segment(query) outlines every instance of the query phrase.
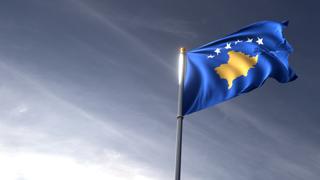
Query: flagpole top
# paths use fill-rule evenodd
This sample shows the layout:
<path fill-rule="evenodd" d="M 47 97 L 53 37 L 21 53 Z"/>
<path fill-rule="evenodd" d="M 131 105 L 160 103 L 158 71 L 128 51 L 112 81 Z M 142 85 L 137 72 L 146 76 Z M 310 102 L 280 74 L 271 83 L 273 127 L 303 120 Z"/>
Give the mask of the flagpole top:
<path fill-rule="evenodd" d="M 180 53 L 185 53 L 186 52 L 186 48 L 182 47 L 180 49 Z"/>

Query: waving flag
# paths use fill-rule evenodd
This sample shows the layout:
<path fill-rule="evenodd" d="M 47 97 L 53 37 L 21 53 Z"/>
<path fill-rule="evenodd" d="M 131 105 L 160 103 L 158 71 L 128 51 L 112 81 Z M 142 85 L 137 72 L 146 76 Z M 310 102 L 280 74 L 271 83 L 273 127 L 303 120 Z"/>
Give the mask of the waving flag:
<path fill-rule="evenodd" d="M 211 42 L 205 45 L 187 52 L 187 63 L 184 83 L 183 100 L 183 115 L 189 114 L 214 105 L 250 91 L 258 87 L 262 86 L 266 79 L 271 77 L 282 83 L 284 83 L 297 79 L 296 75 L 290 67 L 288 61 L 288 55 L 292 52 L 292 48 L 282 34 L 283 28 L 287 26 L 287 22 L 283 23 L 268 21 L 263 21 L 248 26 L 226 37 L 216 41 Z"/>

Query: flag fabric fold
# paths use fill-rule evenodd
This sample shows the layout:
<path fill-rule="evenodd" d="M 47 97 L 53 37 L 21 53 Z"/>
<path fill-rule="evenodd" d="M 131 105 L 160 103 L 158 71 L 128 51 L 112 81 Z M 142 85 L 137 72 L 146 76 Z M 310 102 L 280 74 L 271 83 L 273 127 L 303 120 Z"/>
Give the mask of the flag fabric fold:
<path fill-rule="evenodd" d="M 259 87 L 270 77 L 275 79 L 281 83 L 286 83 L 295 80 L 297 77 L 289 65 L 288 60 L 289 55 L 293 50 L 291 46 L 283 35 L 283 29 L 288 26 L 288 22 L 281 23 L 272 21 L 262 21 L 245 27 L 240 30 L 221 39 L 209 43 L 200 47 L 187 52 L 187 61 L 184 85 L 183 100 L 183 116 L 217 104 Z"/>

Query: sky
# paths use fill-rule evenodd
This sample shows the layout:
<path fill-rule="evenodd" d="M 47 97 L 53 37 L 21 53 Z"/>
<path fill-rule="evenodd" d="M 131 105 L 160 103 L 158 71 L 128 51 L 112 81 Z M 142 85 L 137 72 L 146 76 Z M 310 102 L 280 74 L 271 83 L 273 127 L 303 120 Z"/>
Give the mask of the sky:
<path fill-rule="evenodd" d="M 0 179 L 9 180 L 68 180 L 72 179 L 83 180 L 168 180 L 174 178 L 177 98 L 177 63 L 178 51 L 181 46 L 191 49 L 231 33 L 246 25 L 262 20 L 290 21 L 290 26 L 285 31 L 285 35 L 294 48 L 294 53 L 290 57 L 290 64 L 299 77 L 296 81 L 281 85 L 271 78 L 260 88 L 249 93 L 186 117 L 184 122 L 182 164 L 182 180 L 257 180 L 281 179 L 286 180 L 317 180 L 320 175 L 320 128 L 319 113 L 320 91 L 318 68 L 320 64 L 317 56 L 320 29 L 318 8 L 320 4 L 315 0 L 294 1 L 262 0 L 257 1 L 215 0 L 182 1 L 178 0 L 89 0 L 30 0 L 26 1 L 12 0 L 1 0 L 0 7 Z"/>

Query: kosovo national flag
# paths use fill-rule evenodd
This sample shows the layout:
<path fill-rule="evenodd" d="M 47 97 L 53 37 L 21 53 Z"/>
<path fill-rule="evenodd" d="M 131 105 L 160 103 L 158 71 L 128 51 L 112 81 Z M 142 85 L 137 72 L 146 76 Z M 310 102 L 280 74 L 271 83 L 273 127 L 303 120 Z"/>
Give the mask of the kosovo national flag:
<path fill-rule="evenodd" d="M 263 21 L 248 26 L 224 38 L 209 43 L 200 47 L 187 52 L 187 64 L 184 84 L 183 103 L 183 115 L 189 114 L 230 99 L 239 95 L 250 91 L 258 87 L 262 86 L 266 79 L 271 77 L 282 83 L 289 82 L 295 80 L 297 76 L 289 66 L 288 59 L 289 54 L 293 51 L 291 46 L 283 36 L 282 31 L 288 24 L 288 22 L 281 23 L 272 21 Z"/>

